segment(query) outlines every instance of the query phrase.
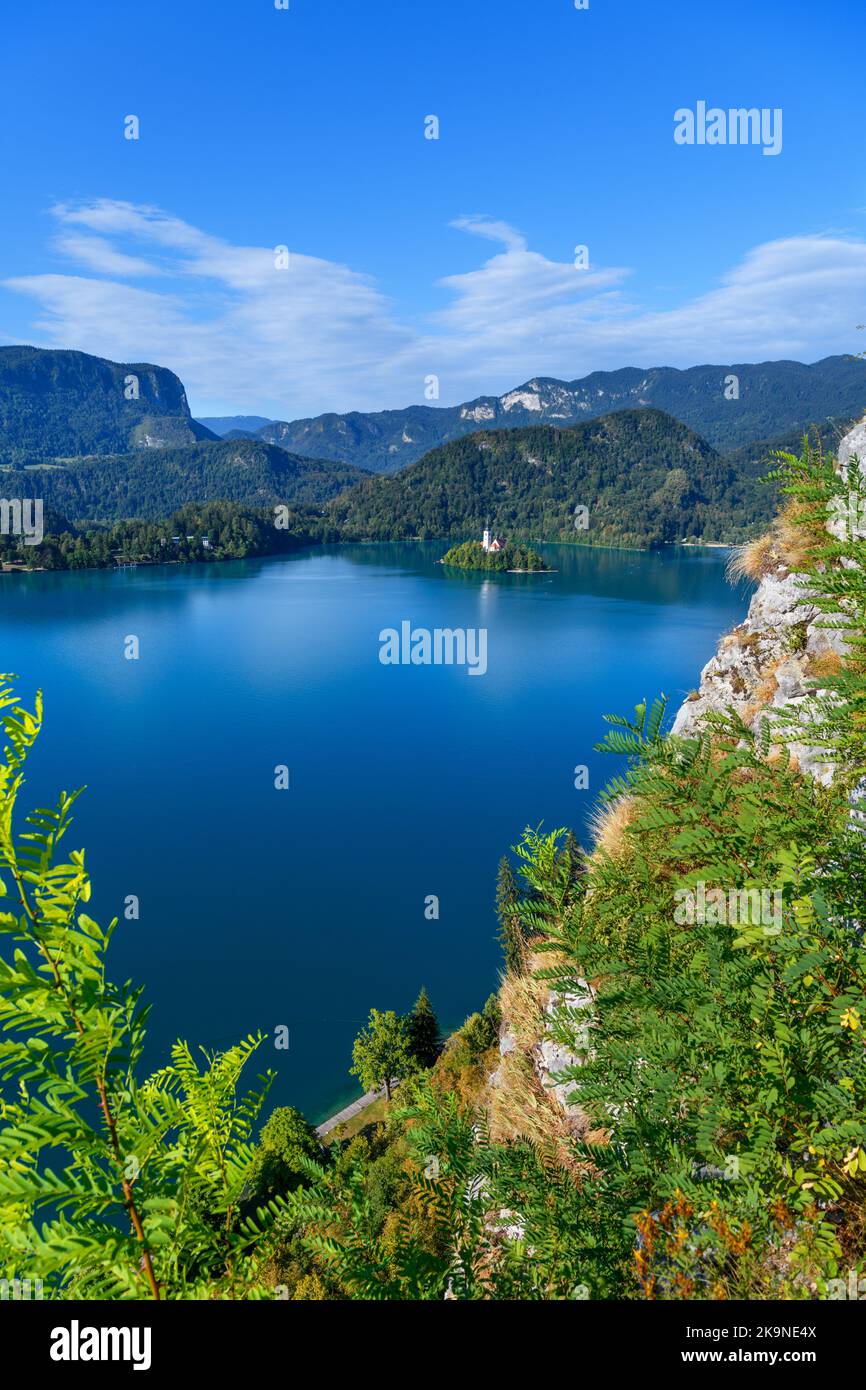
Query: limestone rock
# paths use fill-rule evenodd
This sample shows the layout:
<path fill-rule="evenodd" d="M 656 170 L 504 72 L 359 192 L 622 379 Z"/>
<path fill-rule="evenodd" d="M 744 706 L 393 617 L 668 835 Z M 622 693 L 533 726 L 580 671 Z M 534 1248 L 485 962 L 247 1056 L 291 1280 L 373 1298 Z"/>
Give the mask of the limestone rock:
<path fill-rule="evenodd" d="M 721 639 L 717 653 L 703 669 L 698 690 L 682 705 L 674 720 L 672 733 L 687 737 L 697 735 L 709 713 L 733 708 L 755 733 L 765 717 L 773 721 L 808 697 L 809 665 L 818 658 L 845 653 L 845 633 L 822 626 L 827 620 L 811 602 L 801 578 L 781 568 L 762 577 L 752 598 L 744 624 Z M 833 766 L 822 757 L 821 750 L 789 742 L 788 748 L 801 767 L 825 785 L 833 777 Z M 852 429 L 839 445 L 838 460 L 842 473 L 855 454 L 866 463 L 866 419 Z M 828 529 L 838 535 L 840 522 L 828 518 Z"/>

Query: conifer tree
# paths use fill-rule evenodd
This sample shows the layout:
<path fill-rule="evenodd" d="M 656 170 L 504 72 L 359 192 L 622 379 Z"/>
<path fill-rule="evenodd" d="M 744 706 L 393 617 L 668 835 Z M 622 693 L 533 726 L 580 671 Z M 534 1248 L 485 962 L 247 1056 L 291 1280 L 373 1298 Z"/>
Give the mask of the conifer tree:
<path fill-rule="evenodd" d="M 503 856 L 499 863 L 497 881 L 496 908 L 499 921 L 499 939 L 504 954 L 506 970 L 523 973 L 526 963 L 526 943 L 518 910 L 520 899 L 520 892 L 515 874 L 507 857 Z"/>
<path fill-rule="evenodd" d="M 422 987 L 414 1006 L 406 1021 L 408 1044 L 411 1055 L 422 1067 L 429 1068 L 434 1064 L 441 1050 L 441 1040 L 437 1018 L 428 994 L 426 988 Z"/>

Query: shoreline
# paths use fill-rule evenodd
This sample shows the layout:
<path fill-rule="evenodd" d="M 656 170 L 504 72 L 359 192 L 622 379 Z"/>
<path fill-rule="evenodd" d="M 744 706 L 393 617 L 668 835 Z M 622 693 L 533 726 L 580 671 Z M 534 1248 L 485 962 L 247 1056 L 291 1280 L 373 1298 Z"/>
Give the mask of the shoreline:
<path fill-rule="evenodd" d="M 222 556 L 210 555 L 192 559 L 144 559 L 115 564 L 53 567 L 44 565 L 29 565 L 16 561 L 0 561 L 0 578 L 12 574 L 58 574 L 109 572 L 145 568 L 217 565 L 245 560 L 265 560 L 296 555 L 306 550 L 352 545 L 430 544 L 435 538 L 412 537 L 381 540 L 350 538 L 328 541 L 313 539 L 301 542 L 296 546 L 240 556 Z M 658 546 L 636 546 L 597 544 L 568 540 L 539 540 L 534 544 L 562 546 L 581 550 L 648 554 L 677 548 L 720 550 L 732 550 L 740 542 L 692 541 L 667 542 Z M 503 574 L 557 574 L 560 570 L 552 568 L 537 570 L 486 570 L 468 566 L 448 565 L 447 568 L 467 573 L 488 575 Z M 445 566 L 444 557 L 434 563 Z"/>
<path fill-rule="evenodd" d="M 320 1124 L 314 1127 L 319 1138 L 323 1140 L 334 1131 L 387 1098 L 385 1088 L 381 1087 L 375 1090 L 369 1091 L 330 1116 Z M 391 1081 L 392 1100 L 395 1091 L 400 1084 L 398 1078 Z"/>

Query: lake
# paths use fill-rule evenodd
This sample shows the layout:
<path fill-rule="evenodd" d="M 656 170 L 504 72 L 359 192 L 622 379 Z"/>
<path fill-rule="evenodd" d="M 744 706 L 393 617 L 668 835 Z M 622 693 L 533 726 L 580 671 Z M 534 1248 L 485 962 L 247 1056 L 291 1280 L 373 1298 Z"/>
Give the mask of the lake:
<path fill-rule="evenodd" d="M 495 989 L 500 962 L 493 900 L 498 860 L 527 825 L 583 829 L 599 791 L 621 763 L 594 751 L 606 712 L 629 714 L 638 700 L 666 691 L 674 709 L 697 681 L 721 634 L 745 615 L 749 594 L 726 584 L 723 552 L 681 549 L 646 553 L 540 546 L 556 574 L 490 576 L 442 570 L 440 543 L 329 547 L 268 560 L 63 574 L 4 575 L 0 581 L 1 669 L 17 672 L 25 704 L 39 686 L 45 693 L 45 728 L 32 759 L 24 799 L 28 807 L 86 783 L 67 847 L 85 846 L 95 889 L 88 911 L 102 922 L 122 916 L 109 956 L 112 972 L 144 984 L 151 1004 L 152 1063 L 159 1064 L 176 1036 L 216 1048 L 259 1028 L 270 1035 L 257 1060 L 279 1072 L 271 1100 L 299 1105 L 315 1123 L 358 1093 L 349 1069 L 352 1041 L 371 1008 L 407 1010 L 425 984 L 444 1028 L 456 1026 Z M 486 629 L 486 672 L 473 677 L 466 665 L 382 665 L 379 632 L 407 621 L 417 628 Z M 139 921 L 122 920 L 127 896 L 140 898 Z M 289 1051 L 272 1046 L 277 1026 L 289 1028 Z M 589 768 L 589 790 L 574 789 L 578 764 Z M 439 898 L 439 920 L 425 917 L 425 901 Z M 287 768 L 288 789 L 275 788 L 275 768 Z M 139 659 L 125 658 L 128 637 L 138 638 Z"/>

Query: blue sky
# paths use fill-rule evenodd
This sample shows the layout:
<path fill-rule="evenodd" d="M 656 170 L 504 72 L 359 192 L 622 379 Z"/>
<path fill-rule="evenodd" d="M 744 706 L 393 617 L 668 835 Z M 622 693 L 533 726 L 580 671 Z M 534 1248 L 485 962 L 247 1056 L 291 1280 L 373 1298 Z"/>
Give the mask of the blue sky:
<path fill-rule="evenodd" d="M 80 348 L 119 360 L 156 360 L 180 373 L 195 413 L 251 412 L 288 418 L 329 410 L 374 409 L 425 400 L 425 379 L 437 376 L 442 405 L 505 390 L 535 375 L 578 376 L 596 368 L 817 357 L 864 347 L 866 312 L 866 192 L 859 66 L 866 36 L 864 0 L 733 0 L 712 7 L 695 0 L 593 0 L 580 12 L 567 0 L 292 0 L 286 12 L 267 0 L 45 1 L 4 18 L 0 129 L 4 214 L 0 228 L 0 341 Z M 783 145 L 776 157 L 753 145 L 679 146 L 673 139 L 675 111 L 698 104 L 783 110 Z M 123 138 L 127 115 L 140 118 L 140 139 Z M 428 115 L 440 118 L 439 140 L 423 138 Z M 589 270 L 574 267 L 576 245 L 589 247 Z M 289 247 L 288 268 L 276 268 L 274 247 Z"/>

